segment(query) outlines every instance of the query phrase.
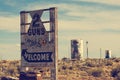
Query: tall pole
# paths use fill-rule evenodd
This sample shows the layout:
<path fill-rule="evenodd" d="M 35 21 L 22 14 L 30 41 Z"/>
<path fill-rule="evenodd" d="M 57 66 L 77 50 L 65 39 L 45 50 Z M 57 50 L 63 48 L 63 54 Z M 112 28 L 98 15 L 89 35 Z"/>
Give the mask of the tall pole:
<path fill-rule="evenodd" d="M 101 64 L 101 59 L 102 61 L 101 57 L 102 57 L 101 51 L 101 47 L 100 49 L 100 57 L 99 64 Z"/>
<path fill-rule="evenodd" d="M 25 42 L 25 38 L 27 33 L 27 27 L 26 23 L 28 23 L 28 13 L 27 15 L 26 11 L 21 11 L 20 14 L 20 20 L 21 24 L 20 22 L 21 27 L 20 27 L 21 41 L 21 71 L 25 69 L 25 67 L 23 67 L 23 61 L 24 63 L 22 56 L 22 50 L 27 48 L 26 47 L 25 45 L 24 45 L 26 41 Z"/>
<path fill-rule="evenodd" d="M 100 49 L 100 60 L 102 56 L 101 51 L 101 47 Z"/>
<path fill-rule="evenodd" d="M 86 41 L 86 47 L 87 51 L 86 49 L 87 55 L 87 59 L 88 57 L 88 41 Z"/>
<path fill-rule="evenodd" d="M 58 27 L 57 14 L 57 8 L 56 7 L 50 8 L 50 22 L 51 20 L 50 25 L 50 30 L 55 33 L 51 33 L 52 38 L 51 36 L 51 38 L 55 40 L 55 45 L 54 50 L 55 54 L 54 55 L 55 57 L 54 58 L 55 62 L 54 67 L 52 70 L 51 75 L 52 79 L 50 80 L 59 80 L 57 79 L 58 77 L 58 66 L 57 68 L 58 60 Z"/>

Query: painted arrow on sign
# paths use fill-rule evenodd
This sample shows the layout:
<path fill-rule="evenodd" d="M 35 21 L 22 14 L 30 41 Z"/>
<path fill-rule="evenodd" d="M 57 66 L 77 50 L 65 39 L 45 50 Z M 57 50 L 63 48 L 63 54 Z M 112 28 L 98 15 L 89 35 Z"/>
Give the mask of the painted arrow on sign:
<path fill-rule="evenodd" d="M 52 57 L 52 52 L 27 52 L 27 49 L 23 49 L 22 51 L 22 55 L 27 62 L 53 62 Z"/>

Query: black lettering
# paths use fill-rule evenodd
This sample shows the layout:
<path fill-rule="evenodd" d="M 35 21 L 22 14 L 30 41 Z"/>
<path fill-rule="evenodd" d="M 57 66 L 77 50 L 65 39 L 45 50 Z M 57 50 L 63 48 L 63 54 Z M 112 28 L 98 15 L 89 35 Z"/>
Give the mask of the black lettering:
<path fill-rule="evenodd" d="M 39 28 L 36 30 L 38 36 L 39 34 L 40 36 L 40 29 Z"/>
<path fill-rule="evenodd" d="M 32 28 L 34 29 L 30 29 L 28 30 L 28 34 L 29 36 L 34 35 L 44 35 L 45 33 L 45 29 L 43 28 L 39 29 L 41 28 Z"/>
<path fill-rule="evenodd" d="M 22 55 L 27 62 L 53 62 L 52 58 L 51 55 L 52 57 L 52 52 L 33 52 L 31 53 L 26 51 L 28 50 L 24 49 L 22 51 Z"/>
<path fill-rule="evenodd" d="M 39 14 L 35 13 L 36 14 L 32 17 L 33 21 L 32 26 L 34 27 L 38 27 L 39 25 L 40 24 L 36 22 L 38 22 L 40 18 Z"/>
<path fill-rule="evenodd" d="M 45 29 L 43 28 L 41 28 L 41 35 L 44 35 L 45 33 Z"/>
<path fill-rule="evenodd" d="M 36 33 L 36 29 L 32 29 L 32 35 L 35 35 Z"/>
<path fill-rule="evenodd" d="M 28 35 L 31 36 L 32 32 L 31 33 L 31 29 L 28 30 Z"/>

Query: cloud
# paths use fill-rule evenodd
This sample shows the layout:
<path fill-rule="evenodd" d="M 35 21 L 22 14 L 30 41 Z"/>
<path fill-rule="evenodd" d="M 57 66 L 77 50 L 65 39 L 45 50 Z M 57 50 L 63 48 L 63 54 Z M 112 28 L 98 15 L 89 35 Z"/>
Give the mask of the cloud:
<path fill-rule="evenodd" d="M 119 20 L 120 15 L 117 14 L 120 14 L 120 11 L 118 10 L 106 10 L 108 9 L 102 10 L 98 8 L 98 11 L 96 11 L 97 7 L 96 5 L 96 9 L 90 6 L 88 7 L 87 5 L 86 7 L 81 5 L 72 4 L 70 5 L 65 3 L 61 4 L 63 3 L 55 4 L 48 4 L 48 3 L 45 5 L 46 4 L 42 5 L 37 5 L 37 4 L 36 2 L 36 6 L 35 6 L 32 8 L 28 7 L 34 4 L 27 5 L 29 6 L 26 8 L 32 9 L 47 8 L 52 7 L 50 6 L 54 6 L 58 7 L 58 18 L 59 30 L 79 30 L 77 29 L 82 30 L 83 28 L 83 30 L 87 29 L 88 30 L 103 29 L 109 29 L 107 28 L 114 29 L 120 29 L 119 27 L 120 23 L 119 24 L 120 18 Z M 69 19 L 65 19 L 67 18 L 69 17 Z M 71 6 L 72 8 L 72 9 L 70 8 Z M 77 18 L 76 21 L 75 18 L 76 18 Z M 74 17 L 74 20 L 71 19 L 73 19 Z M 61 13 L 62 12 L 64 13 Z"/>
<path fill-rule="evenodd" d="M 26 8 L 26 10 L 31 10 L 36 9 L 34 10 L 41 8 L 41 9 L 48 8 L 52 6 L 54 6 L 58 7 L 58 20 L 59 30 L 85 30 L 106 29 L 110 28 L 111 29 L 120 29 L 119 27 L 120 23 L 119 24 L 120 18 L 119 20 L 120 15 L 117 14 L 120 14 L 120 11 L 116 10 L 111 11 L 107 10 L 102 10 L 96 11 L 95 8 L 86 6 L 88 7 L 86 7 L 81 5 L 72 4 L 70 5 L 66 3 L 53 4 L 49 4 L 49 3 L 39 5 L 38 3 L 32 3 L 34 4 L 29 4 Z M 20 20 L 19 16 L 14 16 L 10 17 L 12 16 L 4 17 L 0 16 L 0 22 L 1 20 L 0 25 L 1 27 L 0 28 L 1 30 L 18 31 L 20 30 Z M 29 6 L 33 6 L 32 8 Z M 72 9 L 70 8 L 71 6 L 72 8 Z M 98 0 L 93 0 L 96 1 Z M 89 0 L 85 0 L 87 1 Z M 70 19 L 67 19 L 68 18 Z"/>
<path fill-rule="evenodd" d="M 120 37 L 119 39 L 120 33 L 119 34 L 120 28 L 120 22 L 119 24 L 120 18 L 120 13 L 119 9 L 115 10 L 107 10 L 107 8 L 103 9 L 102 9 L 98 7 L 84 6 L 72 3 L 73 4 L 64 3 L 52 4 L 46 3 L 39 5 L 39 3 L 33 3 L 31 4 L 30 4 L 23 9 L 28 10 L 34 10 L 47 8 L 55 6 L 56 7 L 58 7 L 58 20 L 59 42 L 59 52 L 62 52 L 58 54 L 62 57 L 66 54 L 65 57 L 67 54 L 65 53 L 70 53 L 69 48 L 70 50 L 70 40 L 73 39 L 77 39 L 79 38 L 84 40 L 84 41 L 88 40 L 89 42 L 89 51 L 92 56 L 95 55 L 92 53 L 99 53 L 99 48 L 102 48 L 103 50 L 108 49 L 114 50 L 113 51 L 114 54 L 118 54 L 119 50 L 119 45 Z M 0 16 L 0 30 L 4 30 L 18 32 L 20 31 L 20 20 L 19 16 Z M 20 47 L 19 44 L 2 44 L 1 46 L 0 44 L 1 49 L 1 53 L 6 53 L 8 54 L 7 57 L 11 56 L 12 54 L 13 58 L 15 56 L 11 53 L 17 53 L 20 51 L 19 48 Z M 109 1 L 92 0 L 84 0 L 87 1 L 100 3 L 111 4 Z M 100 6 L 103 8 L 105 7 Z M 112 3 L 114 4 L 116 3 Z M 31 7 L 32 5 L 32 9 Z M 85 44 L 84 45 L 85 47 Z"/>
<path fill-rule="evenodd" d="M 20 29 L 20 20 L 18 16 L 0 16 L 0 27 L 1 25 L 0 30 L 4 30 L 18 32 Z"/>
<path fill-rule="evenodd" d="M 5 4 L 11 7 L 13 7 L 17 5 L 16 1 L 14 0 L 8 0 L 4 1 Z"/>
<path fill-rule="evenodd" d="M 106 29 L 120 30 L 119 24 L 120 25 L 118 22 L 119 21 L 115 21 L 111 22 L 112 21 L 108 22 L 110 21 L 106 22 L 102 22 L 104 21 L 98 22 L 92 20 L 91 22 L 90 20 L 84 21 L 67 21 L 61 20 L 63 21 L 59 21 L 58 28 L 58 30 L 61 30 L 66 31 L 64 30 L 69 31 L 83 31 L 81 30 L 85 31 L 83 30 L 90 31 L 98 31 Z"/>
<path fill-rule="evenodd" d="M 106 0 L 73 0 L 76 1 L 81 1 L 92 2 L 101 3 L 114 5 L 120 5 L 120 0 L 108 0 L 110 1 Z"/>

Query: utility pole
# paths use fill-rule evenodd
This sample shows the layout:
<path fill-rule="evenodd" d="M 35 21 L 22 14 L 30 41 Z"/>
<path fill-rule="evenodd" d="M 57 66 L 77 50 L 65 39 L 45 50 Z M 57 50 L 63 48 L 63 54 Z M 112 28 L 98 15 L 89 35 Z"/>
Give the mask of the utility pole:
<path fill-rule="evenodd" d="M 102 58 L 102 49 L 100 47 L 100 55 L 99 64 L 101 64 Z"/>
<path fill-rule="evenodd" d="M 88 41 L 86 41 L 86 47 L 87 57 L 88 59 Z"/>
<path fill-rule="evenodd" d="M 100 60 L 102 57 L 102 52 L 101 54 L 102 49 L 100 47 Z"/>

